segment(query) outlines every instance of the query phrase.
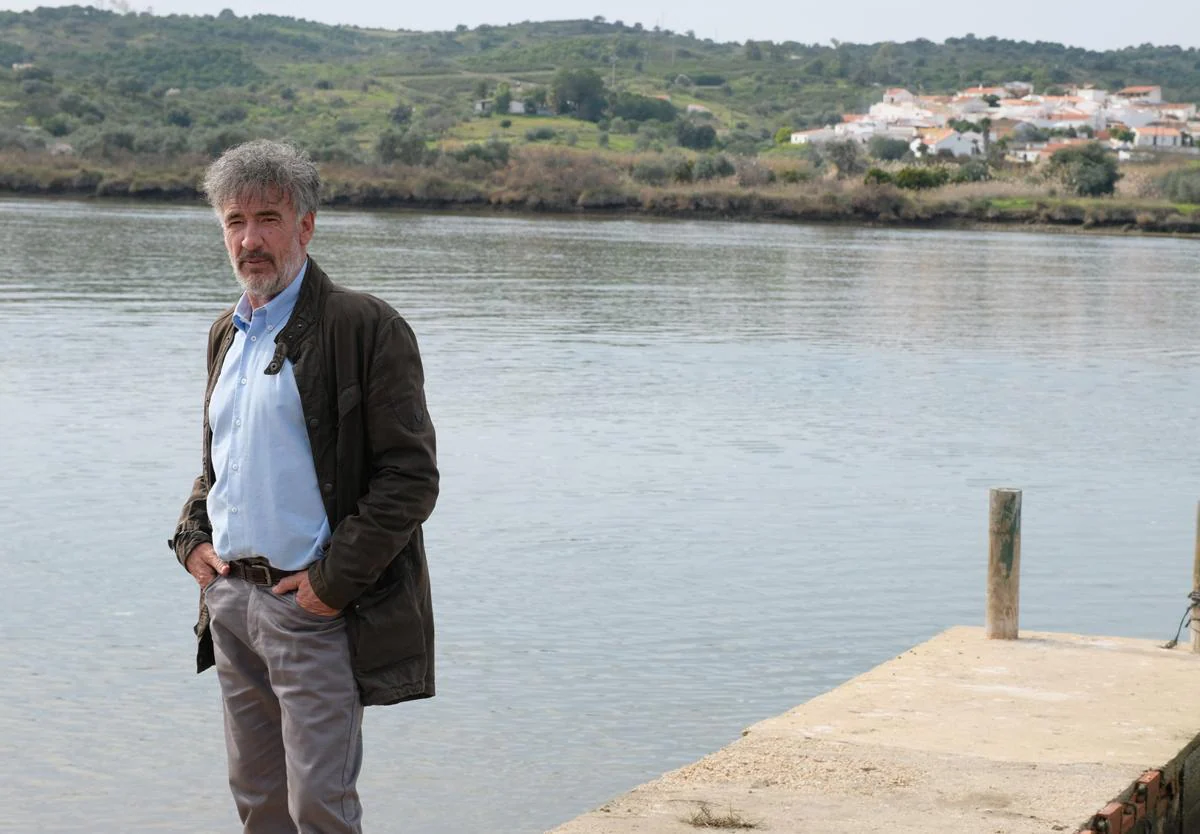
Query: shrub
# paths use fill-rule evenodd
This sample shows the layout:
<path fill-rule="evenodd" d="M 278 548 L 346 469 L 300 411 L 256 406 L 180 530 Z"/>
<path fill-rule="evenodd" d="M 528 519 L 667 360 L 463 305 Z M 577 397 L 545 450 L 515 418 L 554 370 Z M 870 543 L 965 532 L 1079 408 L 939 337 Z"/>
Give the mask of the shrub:
<path fill-rule="evenodd" d="M 1174 170 L 1161 177 L 1158 184 L 1164 196 L 1171 201 L 1179 203 L 1200 203 L 1200 168 L 1193 167 L 1191 168 Z"/>
<path fill-rule="evenodd" d="M 744 187 L 753 187 L 767 185 L 775 181 L 776 175 L 772 169 L 752 158 L 748 158 L 740 161 L 737 167 L 738 184 Z"/>
<path fill-rule="evenodd" d="M 1120 177 L 1115 156 L 1098 143 L 1090 143 L 1086 145 L 1064 148 L 1054 153 L 1048 163 L 1047 176 L 1060 181 L 1078 196 L 1098 196 L 1112 194 Z"/>
<path fill-rule="evenodd" d="M 240 105 L 235 104 L 220 108 L 215 115 L 217 122 L 221 124 L 235 124 L 243 121 L 247 118 L 248 113 L 245 107 Z"/>
<path fill-rule="evenodd" d="M 949 182 L 950 176 L 949 171 L 943 166 L 909 166 L 901 169 L 892 177 L 892 182 L 900 188 L 914 190 L 923 190 L 941 187 Z"/>
<path fill-rule="evenodd" d="M 712 147 L 716 139 L 716 130 L 710 125 L 698 125 L 685 121 L 680 121 L 676 129 L 676 139 L 679 145 L 686 148 L 697 150 L 705 150 Z"/>
<path fill-rule="evenodd" d="M 693 161 L 685 158 L 676 158 L 669 160 L 670 170 L 670 177 L 674 182 L 685 183 L 691 183 L 694 179 L 694 165 Z"/>
<path fill-rule="evenodd" d="M 899 161 L 910 151 L 909 143 L 901 139 L 895 139 L 882 136 L 876 136 L 871 138 L 868 144 L 868 152 L 873 158 L 883 161 Z"/>
<path fill-rule="evenodd" d="M 708 180 L 728 177 L 736 174 L 736 168 L 724 154 L 719 154 L 710 156 L 702 156 L 696 160 L 693 173 L 695 180 Z"/>
<path fill-rule="evenodd" d="M 509 161 L 510 147 L 508 143 L 496 141 L 490 141 L 485 144 L 473 143 L 449 154 L 453 158 L 460 162 L 466 162 L 473 159 L 477 159 L 498 167 L 505 165 Z"/>
<path fill-rule="evenodd" d="M 192 123 L 192 118 L 190 114 L 186 109 L 180 108 L 173 108 L 166 113 L 166 122 L 170 125 L 185 128 L 190 127 Z"/>
<path fill-rule="evenodd" d="M 557 133 L 553 128 L 547 127 L 539 127 L 537 128 L 528 130 L 525 135 L 526 140 L 530 142 L 546 141 L 556 139 Z"/>
<path fill-rule="evenodd" d="M 959 167 L 954 173 L 951 178 L 952 182 L 957 183 L 962 183 L 983 182 L 991 179 L 991 172 L 986 162 L 979 160 L 970 160 Z"/>
<path fill-rule="evenodd" d="M 864 179 L 865 184 L 870 185 L 879 185 L 890 184 L 894 181 L 892 175 L 887 171 L 877 167 L 872 167 L 867 172 Z"/>
<path fill-rule="evenodd" d="M 639 183 L 658 186 L 663 185 L 669 180 L 670 173 L 666 165 L 660 161 L 652 160 L 639 160 L 634 164 L 631 173 L 632 178 Z"/>
<path fill-rule="evenodd" d="M 598 147 L 605 148 L 609 147 L 610 139 L 609 133 L 603 132 L 598 135 L 597 140 Z"/>
<path fill-rule="evenodd" d="M 510 128 L 512 125 L 512 119 L 503 119 L 500 123 L 501 128 L 506 129 Z"/>
<path fill-rule="evenodd" d="M 386 130 L 377 137 L 375 145 L 375 154 L 382 164 L 390 164 L 394 162 L 410 165 L 421 165 L 428 159 L 428 151 L 424 137 L 413 131 L 404 131 Z"/>

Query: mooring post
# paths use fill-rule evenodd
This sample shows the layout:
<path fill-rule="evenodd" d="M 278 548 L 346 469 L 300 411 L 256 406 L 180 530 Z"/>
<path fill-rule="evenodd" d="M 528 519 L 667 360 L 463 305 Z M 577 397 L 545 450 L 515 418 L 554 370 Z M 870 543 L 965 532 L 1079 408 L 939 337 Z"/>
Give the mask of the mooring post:
<path fill-rule="evenodd" d="M 1193 593 L 1200 592 L 1200 504 L 1197 506 L 1197 527 L 1193 571 Z M 1194 604 L 1191 609 L 1192 651 L 1200 654 L 1200 604 Z"/>
<path fill-rule="evenodd" d="M 1017 640 L 1019 620 L 1019 583 L 1022 491 L 1010 489 L 991 489 L 990 494 L 989 546 L 986 624 L 986 638 Z"/>

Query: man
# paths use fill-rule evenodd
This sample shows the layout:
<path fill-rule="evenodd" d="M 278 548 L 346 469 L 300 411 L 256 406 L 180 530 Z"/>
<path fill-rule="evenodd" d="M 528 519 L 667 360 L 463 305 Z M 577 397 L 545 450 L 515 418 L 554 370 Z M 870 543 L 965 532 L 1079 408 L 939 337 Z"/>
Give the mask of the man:
<path fill-rule="evenodd" d="M 202 466 L 169 545 L 201 588 L 198 671 L 215 664 L 222 693 L 231 790 L 246 834 L 337 834 L 361 831 L 361 809 L 356 788 L 362 755 L 362 707 L 434 696 L 432 607 L 421 525 L 432 512 L 438 492 L 434 431 L 425 409 L 422 366 L 415 337 L 403 319 L 383 301 L 336 286 L 306 253 L 313 235 L 320 183 L 315 165 L 288 145 L 256 140 L 229 150 L 209 167 L 203 188 L 224 230 L 225 245 L 243 296 L 210 328 Z"/>

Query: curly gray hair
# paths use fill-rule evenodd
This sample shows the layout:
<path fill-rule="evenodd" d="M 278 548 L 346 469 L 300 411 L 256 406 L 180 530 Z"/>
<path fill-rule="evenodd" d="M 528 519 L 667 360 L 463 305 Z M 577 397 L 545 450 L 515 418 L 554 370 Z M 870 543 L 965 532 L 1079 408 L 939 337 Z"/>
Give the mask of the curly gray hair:
<path fill-rule="evenodd" d="M 202 188 L 210 204 L 218 213 L 230 200 L 247 197 L 260 199 L 283 195 L 291 199 L 299 217 L 317 210 L 319 204 L 320 178 L 317 168 L 307 155 L 290 144 L 259 139 L 247 142 L 229 149 L 208 167 Z"/>

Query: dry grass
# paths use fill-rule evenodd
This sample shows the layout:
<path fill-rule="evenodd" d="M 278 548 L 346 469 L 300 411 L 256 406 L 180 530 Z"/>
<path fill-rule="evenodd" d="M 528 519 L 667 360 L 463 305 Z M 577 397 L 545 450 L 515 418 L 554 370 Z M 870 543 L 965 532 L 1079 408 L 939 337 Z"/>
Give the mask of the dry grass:
<path fill-rule="evenodd" d="M 723 813 L 714 813 L 708 803 L 700 803 L 699 807 L 682 820 L 693 827 L 732 830 L 742 830 L 759 828 L 760 823 L 748 819 L 731 807 Z"/>

